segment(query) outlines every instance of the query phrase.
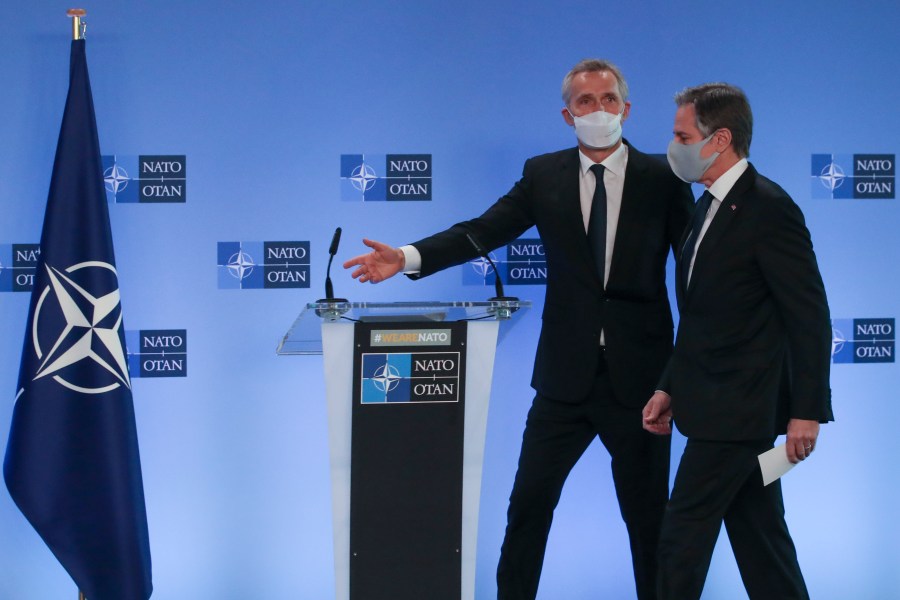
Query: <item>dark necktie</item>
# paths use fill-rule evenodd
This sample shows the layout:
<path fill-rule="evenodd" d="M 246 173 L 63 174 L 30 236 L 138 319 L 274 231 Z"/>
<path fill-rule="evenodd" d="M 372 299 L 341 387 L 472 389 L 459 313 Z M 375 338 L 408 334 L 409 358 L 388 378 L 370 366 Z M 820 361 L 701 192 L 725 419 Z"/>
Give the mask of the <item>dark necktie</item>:
<path fill-rule="evenodd" d="M 684 281 L 684 288 L 687 289 L 689 281 L 690 266 L 695 252 L 695 247 L 713 198 L 709 191 L 705 191 L 697 202 L 695 208 L 692 219 L 691 231 L 686 241 L 682 251 L 682 274 Z"/>
<path fill-rule="evenodd" d="M 604 277 L 606 257 L 607 199 L 603 176 L 605 168 L 602 164 L 594 164 L 589 168 L 595 175 L 596 184 L 589 220 L 587 235 L 596 264 L 602 287 L 604 287 Z"/>

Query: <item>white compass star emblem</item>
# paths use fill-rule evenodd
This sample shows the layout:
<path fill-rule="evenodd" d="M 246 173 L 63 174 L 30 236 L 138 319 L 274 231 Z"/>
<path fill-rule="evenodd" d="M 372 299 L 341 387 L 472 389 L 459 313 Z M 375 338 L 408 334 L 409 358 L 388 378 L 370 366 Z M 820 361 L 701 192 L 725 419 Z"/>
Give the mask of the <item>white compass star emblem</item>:
<path fill-rule="evenodd" d="M 243 251 L 239 251 L 230 258 L 227 265 L 230 274 L 237 279 L 241 280 L 249 276 L 255 266 L 252 257 Z"/>
<path fill-rule="evenodd" d="M 841 167 L 832 161 L 829 165 L 824 168 L 819 176 L 819 178 L 825 188 L 832 192 L 841 185 L 845 179 L 845 175 Z"/>
<path fill-rule="evenodd" d="M 472 267 L 483 279 L 493 272 L 493 269 L 490 263 L 485 257 L 479 257 L 469 262 Z M 492 261 L 496 258 L 492 256 Z"/>
<path fill-rule="evenodd" d="M 399 385 L 401 378 L 398 369 L 388 364 L 386 364 L 376 369 L 372 380 L 379 391 L 386 392 L 392 391 Z"/>
<path fill-rule="evenodd" d="M 843 333 L 839 329 L 832 328 L 833 333 L 832 346 L 832 357 L 836 354 L 842 349 L 844 344 L 847 340 Z"/>
<path fill-rule="evenodd" d="M 365 163 L 361 163 L 358 167 L 354 168 L 351 174 L 350 180 L 355 189 L 362 191 L 367 191 L 374 187 L 377 177 L 375 171 Z"/>
<path fill-rule="evenodd" d="M 104 172 L 104 180 L 107 191 L 117 194 L 118 193 L 126 188 L 130 179 L 128 176 L 127 172 L 116 164 L 115 164 Z"/>
<path fill-rule="evenodd" d="M 82 268 L 106 268 L 116 273 L 111 264 L 91 261 L 68 267 L 65 273 L 45 264 L 50 284 L 43 292 L 37 303 L 32 328 L 32 333 L 35 351 L 41 362 L 33 380 L 50 375 L 60 384 L 79 392 L 98 394 L 115 389 L 122 385 L 131 388 L 124 347 L 121 342 L 120 331 L 122 321 L 119 290 L 115 289 L 104 295 L 97 297 L 79 285 L 68 275 Z M 45 352 L 41 348 L 38 334 L 42 308 L 51 293 L 55 296 L 65 322 L 61 331 L 53 342 L 51 348 Z M 59 371 L 83 361 L 89 361 L 99 366 L 117 381 L 102 387 L 83 387 L 62 377 Z"/>

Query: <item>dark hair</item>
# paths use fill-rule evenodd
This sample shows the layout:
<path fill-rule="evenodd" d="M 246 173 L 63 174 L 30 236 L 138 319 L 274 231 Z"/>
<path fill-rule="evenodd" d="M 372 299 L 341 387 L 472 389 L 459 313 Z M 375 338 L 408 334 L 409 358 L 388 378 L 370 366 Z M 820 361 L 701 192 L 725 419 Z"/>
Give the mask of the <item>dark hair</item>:
<path fill-rule="evenodd" d="M 732 136 L 732 146 L 739 157 L 748 157 L 752 137 L 753 119 L 748 99 L 742 90 L 736 86 L 725 83 L 708 83 L 685 89 L 675 95 L 675 101 L 678 107 L 691 104 L 695 107 L 697 126 L 703 136 L 707 137 L 718 129 L 728 129 Z"/>

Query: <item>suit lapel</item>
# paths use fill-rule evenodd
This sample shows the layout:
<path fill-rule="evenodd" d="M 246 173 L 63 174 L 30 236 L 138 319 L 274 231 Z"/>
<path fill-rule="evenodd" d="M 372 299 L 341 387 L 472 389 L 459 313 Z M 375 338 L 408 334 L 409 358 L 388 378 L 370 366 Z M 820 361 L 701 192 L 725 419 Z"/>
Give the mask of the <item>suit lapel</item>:
<path fill-rule="evenodd" d="M 621 263 L 621 257 L 623 253 L 628 254 L 627 249 L 635 245 L 631 238 L 635 235 L 642 236 L 643 229 L 640 225 L 640 205 L 637 199 L 646 197 L 650 194 L 647 190 L 647 179 L 644 175 L 647 168 L 647 161 L 651 159 L 626 143 L 629 151 L 625 172 L 622 197 L 613 248 L 607 287 L 614 283 L 618 270 L 617 265 Z"/>
<path fill-rule="evenodd" d="M 575 232 L 579 231 L 583 234 L 585 251 L 590 252 L 586 239 L 586 235 L 584 231 L 584 224 L 580 201 L 580 159 L 578 150 L 574 149 L 571 153 L 567 153 L 561 156 L 559 172 L 559 200 L 564 208 L 567 229 L 571 227 Z"/>
<path fill-rule="evenodd" d="M 694 284 L 698 278 L 702 278 L 708 262 L 715 254 L 717 245 L 722 241 L 730 226 L 740 212 L 746 198 L 746 193 L 751 187 L 757 173 L 751 164 L 748 167 L 722 201 L 697 250 L 690 284 L 687 291 L 689 293 L 695 288 Z M 690 265 L 682 265 L 682 268 L 687 269 Z"/>
<path fill-rule="evenodd" d="M 569 236 L 581 258 L 577 263 L 584 266 L 584 276 L 599 287 L 599 280 L 592 251 L 588 242 L 585 230 L 580 195 L 580 157 L 577 147 L 572 152 L 566 153 L 560 156 L 558 191 L 558 200 L 563 208 L 564 218 L 564 234 Z"/>
<path fill-rule="evenodd" d="M 683 259 L 684 249 L 690 235 L 692 219 L 683 232 L 677 247 L 676 266 L 676 278 L 675 282 L 676 294 L 676 298 L 679 308 L 686 295 L 686 291 L 684 288 L 684 282 L 686 279 L 686 271 L 689 267 Z M 694 210 L 696 210 L 697 201 L 695 200 Z"/>

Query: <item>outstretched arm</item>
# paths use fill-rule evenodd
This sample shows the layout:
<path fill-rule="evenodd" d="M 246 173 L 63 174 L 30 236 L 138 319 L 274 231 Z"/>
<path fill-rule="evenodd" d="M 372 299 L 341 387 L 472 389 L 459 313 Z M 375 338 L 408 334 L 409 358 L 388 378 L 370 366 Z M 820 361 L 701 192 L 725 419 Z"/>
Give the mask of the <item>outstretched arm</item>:
<path fill-rule="evenodd" d="M 387 279 L 402 271 L 405 265 L 405 258 L 403 252 L 399 249 L 373 240 L 363 239 L 365 245 L 373 250 L 368 253 L 352 258 L 343 263 L 343 268 L 348 269 L 355 266 L 357 268 L 350 274 L 354 278 L 358 278 L 360 282 L 378 283 Z"/>

